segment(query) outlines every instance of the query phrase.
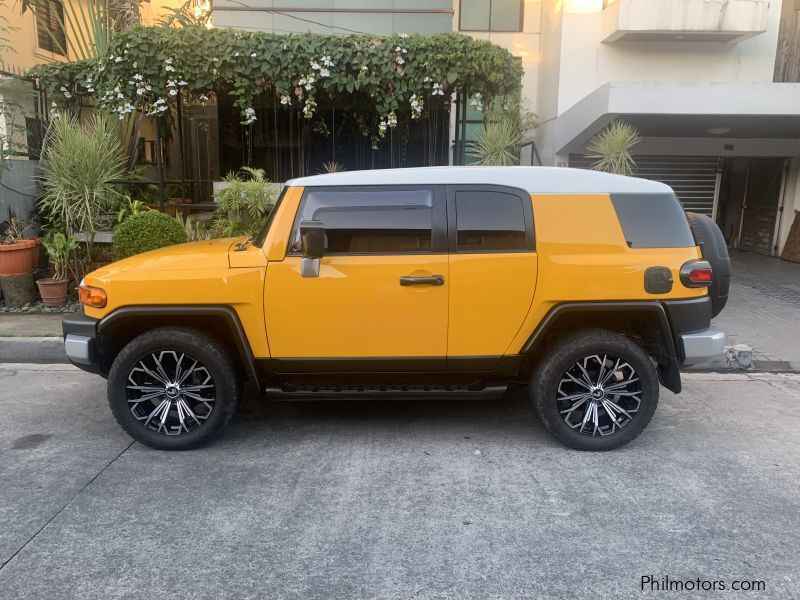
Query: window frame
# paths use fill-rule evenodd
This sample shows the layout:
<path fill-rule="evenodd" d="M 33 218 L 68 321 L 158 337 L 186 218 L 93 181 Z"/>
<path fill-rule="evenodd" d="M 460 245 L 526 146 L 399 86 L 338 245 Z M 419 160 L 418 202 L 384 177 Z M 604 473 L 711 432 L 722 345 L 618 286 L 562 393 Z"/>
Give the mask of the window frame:
<path fill-rule="evenodd" d="M 432 196 L 432 233 L 430 250 L 385 252 L 325 252 L 323 258 L 335 256 L 380 256 L 403 255 L 425 255 L 448 254 L 447 229 L 446 186 L 442 185 L 413 184 L 395 185 L 381 185 L 317 186 L 305 187 L 294 218 L 286 249 L 286 256 L 302 256 L 301 252 L 291 250 L 295 236 L 295 232 L 299 229 L 301 217 L 306 204 L 309 193 L 322 191 L 335 192 L 372 192 L 395 191 L 412 191 L 425 190 L 430 192 Z"/>
<path fill-rule="evenodd" d="M 69 42 L 67 38 L 65 15 L 65 8 L 63 0 L 49 0 L 38 5 L 33 12 L 34 20 L 35 48 L 37 52 L 46 53 L 52 57 L 67 58 Z M 44 21 L 46 18 L 46 42 L 43 46 L 39 35 L 40 33 L 40 20 Z M 63 51 L 57 47 L 53 37 L 62 37 L 64 46 Z M 57 15 L 53 18 L 52 11 L 60 9 L 61 15 L 61 20 L 59 20 Z M 61 32 L 54 31 L 51 26 L 55 24 Z M 40 13 L 44 7 L 44 15 Z"/>
<path fill-rule="evenodd" d="M 493 184 L 459 184 L 447 186 L 447 205 L 448 239 L 449 253 L 465 255 L 476 254 L 499 254 L 522 253 L 536 253 L 536 248 L 532 201 L 531 195 L 523 189 Z M 458 191 L 481 192 L 497 192 L 518 197 L 522 203 L 526 240 L 526 247 L 522 249 L 516 249 L 458 250 L 457 238 L 458 234 L 457 226 L 456 195 Z"/>
<path fill-rule="evenodd" d="M 489 4 L 489 20 L 487 29 L 466 29 L 462 27 L 462 17 L 464 12 L 462 8 L 463 4 L 462 0 L 459 0 L 459 7 L 458 30 L 467 32 L 502 33 L 520 33 L 524 32 L 524 14 L 525 0 L 519 0 L 520 9 L 519 14 L 519 29 L 492 29 L 492 4 L 493 0 L 488 0 Z"/>

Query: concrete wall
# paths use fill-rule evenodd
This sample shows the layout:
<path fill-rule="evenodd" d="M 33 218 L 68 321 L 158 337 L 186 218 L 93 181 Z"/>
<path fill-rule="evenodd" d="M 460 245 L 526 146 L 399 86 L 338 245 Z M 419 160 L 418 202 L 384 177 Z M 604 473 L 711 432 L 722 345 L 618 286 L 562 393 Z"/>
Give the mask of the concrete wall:
<path fill-rule="evenodd" d="M 782 252 L 796 215 L 800 214 L 800 157 L 796 157 L 791 159 L 784 190 L 783 199 L 783 212 L 780 221 L 777 239 L 777 244 L 779 248 L 778 256 Z"/>
<path fill-rule="evenodd" d="M 12 159 L 5 162 L 6 168 L 0 169 L 0 222 L 8 220 L 11 211 L 16 216 L 23 218 L 30 218 L 34 207 L 34 203 L 40 192 L 40 187 L 35 177 L 39 162 L 23 159 Z"/>
<path fill-rule="evenodd" d="M 381 35 L 390 35 L 394 33 L 412 32 L 429 33 L 452 31 L 452 0 L 251 0 L 244 4 L 253 10 L 242 10 L 242 3 L 237 0 L 214 0 L 214 24 L 219 27 L 230 27 L 279 33 L 306 32 L 325 34 L 366 33 Z"/>
<path fill-rule="evenodd" d="M 586 0 L 565 0 L 562 14 L 562 33 L 558 109 L 559 115 L 601 85 L 613 81 L 707 82 L 772 82 L 781 8 L 780 2 L 770 2 L 767 20 L 767 32 L 737 43 L 691 42 L 676 40 L 665 42 L 602 42 L 607 33 L 604 29 L 602 10 L 577 10 L 576 6 L 587 6 Z"/>

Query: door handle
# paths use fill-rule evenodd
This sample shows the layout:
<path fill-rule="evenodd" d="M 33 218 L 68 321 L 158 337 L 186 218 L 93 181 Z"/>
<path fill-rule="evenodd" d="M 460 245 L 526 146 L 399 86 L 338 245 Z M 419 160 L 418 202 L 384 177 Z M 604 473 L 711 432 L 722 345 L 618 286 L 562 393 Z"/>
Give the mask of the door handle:
<path fill-rule="evenodd" d="M 440 275 L 435 275 L 431 276 L 424 276 L 420 277 L 406 276 L 400 277 L 400 285 L 403 286 L 426 285 L 440 286 L 444 284 L 444 276 Z"/>

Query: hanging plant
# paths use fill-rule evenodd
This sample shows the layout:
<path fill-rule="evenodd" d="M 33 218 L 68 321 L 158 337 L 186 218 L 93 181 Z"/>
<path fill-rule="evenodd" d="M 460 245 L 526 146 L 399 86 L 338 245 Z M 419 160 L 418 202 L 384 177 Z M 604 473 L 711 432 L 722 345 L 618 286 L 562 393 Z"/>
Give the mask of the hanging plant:
<path fill-rule="evenodd" d="M 309 121 L 315 117 L 320 102 L 348 95 L 358 97 L 360 106 L 367 100 L 371 112 L 378 115 L 370 134 L 378 139 L 397 124 L 397 112 L 404 110 L 417 120 L 437 98 L 465 92 L 484 101 L 519 96 L 522 71 L 519 61 L 506 50 L 489 42 L 454 33 L 429 35 L 401 34 L 386 37 L 361 35 L 323 36 L 308 33 L 285 35 L 191 26 L 179 28 L 157 27 L 128 29 L 116 35 L 105 57 L 73 63 L 52 63 L 38 66 L 33 70 L 48 90 L 56 108 L 90 105 L 108 110 L 123 118 L 137 109 L 155 117 L 168 111 L 178 95 L 203 102 L 213 93 L 223 92 L 231 97 L 244 125 L 251 125 L 257 120 L 256 99 L 266 95 L 276 97 L 282 110 L 298 110 Z"/>

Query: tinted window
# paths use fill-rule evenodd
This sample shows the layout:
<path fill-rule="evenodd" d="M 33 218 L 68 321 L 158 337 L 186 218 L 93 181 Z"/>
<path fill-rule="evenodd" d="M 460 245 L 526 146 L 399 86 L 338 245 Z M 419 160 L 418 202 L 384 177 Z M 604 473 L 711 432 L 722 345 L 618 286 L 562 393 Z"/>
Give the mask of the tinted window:
<path fill-rule="evenodd" d="M 516 195 L 493 191 L 458 191 L 455 195 L 457 236 L 457 250 L 462 252 L 485 251 L 525 250 L 527 246 L 524 211 L 521 198 Z"/>
<path fill-rule="evenodd" d="M 332 191 L 312 188 L 305 195 L 293 236 L 292 251 L 299 252 L 299 223 L 304 220 L 320 221 L 324 224 L 326 236 L 326 253 L 346 253 L 355 254 L 417 252 L 431 251 L 432 235 L 433 193 L 429 190 Z"/>
<path fill-rule="evenodd" d="M 460 30 L 465 31 L 522 31 L 523 0 L 462 0 L 460 4 Z"/>
<path fill-rule="evenodd" d="M 673 194 L 612 194 L 611 199 L 620 222 L 626 241 L 631 248 L 665 248 L 694 247 L 695 243 L 684 211 Z"/>

